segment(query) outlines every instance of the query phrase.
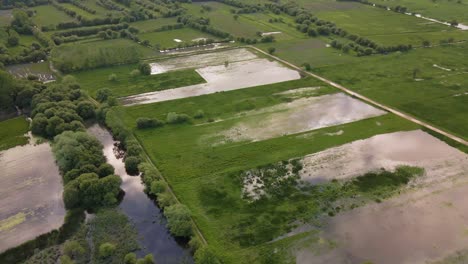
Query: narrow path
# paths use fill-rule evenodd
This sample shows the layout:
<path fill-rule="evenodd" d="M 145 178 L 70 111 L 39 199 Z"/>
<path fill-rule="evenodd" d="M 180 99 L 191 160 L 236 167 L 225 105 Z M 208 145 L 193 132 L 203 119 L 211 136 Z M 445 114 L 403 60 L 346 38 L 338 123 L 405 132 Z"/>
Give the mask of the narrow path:
<path fill-rule="evenodd" d="M 437 128 L 429 124 L 407 114 L 394 109 L 377 102 L 369 98 L 355 92 L 347 88 L 332 81 L 310 72 L 305 72 L 299 67 L 276 56 L 270 54 L 256 47 L 252 46 L 247 46 L 269 57 L 285 64 L 297 70 L 322 81 L 332 86 L 341 90 L 346 93 L 372 105 L 376 106 L 412 122 L 413 122 L 426 128 L 443 135 L 453 140 L 466 146 L 468 146 L 468 142 L 461 138 Z"/>

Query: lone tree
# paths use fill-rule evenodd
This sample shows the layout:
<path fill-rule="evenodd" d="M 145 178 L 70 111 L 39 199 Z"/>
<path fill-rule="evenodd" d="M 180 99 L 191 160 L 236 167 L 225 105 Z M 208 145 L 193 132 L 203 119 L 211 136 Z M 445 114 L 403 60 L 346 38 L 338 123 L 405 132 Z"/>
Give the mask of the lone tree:
<path fill-rule="evenodd" d="M 430 41 L 426 40 L 425 39 L 422 43 L 422 46 L 425 47 L 429 47 L 431 45 Z"/>
<path fill-rule="evenodd" d="M 150 75 L 151 73 L 151 66 L 147 63 L 141 63 L 139 66 L 139 70 L 142 75 Z"/>
<path fill-rule="evenodd" d="M 276 49 L 277 48 L 271 47 L 268 48 L 268 53 L 271 54 L 275 53 Z"/>

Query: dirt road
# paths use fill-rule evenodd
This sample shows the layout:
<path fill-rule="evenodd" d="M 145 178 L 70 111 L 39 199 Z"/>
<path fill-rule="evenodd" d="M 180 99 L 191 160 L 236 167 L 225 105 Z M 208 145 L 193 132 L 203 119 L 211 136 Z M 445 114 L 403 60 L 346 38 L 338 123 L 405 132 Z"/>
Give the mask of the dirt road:
<path fill-rule="evenodd" d="M 341 90 L 346 93 L 359 99 L 363 101 L 378 107 L 392 113 L 408 120 L 424 127 L 447 137 L 468 147 L 468 143 L 466 140 L 437 128 L 429 124 L 407 114 L 394 109 L 377 102 L 369 98 L 355 92 L 347 88 L 332 81 L 310 72 L 305 72 L 299 67 L 295 65 L 268 53 L 258 48 L 253 46 L 248 46 L 251 48 L 271 58 L 281 62 L 297 70 L 305 73 L 328 84 Z"/>

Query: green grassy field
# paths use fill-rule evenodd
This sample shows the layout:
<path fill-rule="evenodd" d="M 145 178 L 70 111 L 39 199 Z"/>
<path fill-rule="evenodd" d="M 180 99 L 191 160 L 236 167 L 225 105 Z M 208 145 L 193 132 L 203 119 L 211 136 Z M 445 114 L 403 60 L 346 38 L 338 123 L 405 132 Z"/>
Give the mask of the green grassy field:
<path fill-rule="evenodd" d="M 170 17 L 172 18 L 160 18 L 147 20 L 143 20 L 135 22 L 130 23 L 130 25 L 140 30 L 140 34 L 141 33 L 158 29 L 163 26 L 177 24 L 177 20 L 178 19 Z"/>
<path fill-rule="evenodd" d="M 36 11 L 36 15 L 33 18 L 33 22 L 39 26 L 42 26 L 57 25 L 58 23 L 65 22 L 73 21 L 74 19 L 63 12 L 58 10 L 54 7 L 50 5 L 43 5 L 32 8 Z"/>
<path fill-rule="evenodd" d="M 189 207 L 198 225 L 212 248 L 228 263 L 260 263 L 265 255 L 276 247 L 287 248 L 298 238 L 269 244 L 265 242 L 288 231 L 290 222 L 310 214 L 317 214 L 317 204 L 300 213 L 304 205 L 311 202 L 310 198 L 287 197 L 258 204 L 254 207 L 241 198 L 242 183 L 239 178 L 242 171 L 302 156 L 352 141 L 369 137 L 376 134 L 415 129 L 417 126 L 390 114 L 346 124 L 254 142 L 248 141 L 218 145 L 206 144 L 205 137 L 219 132 L 247 119 L 263 118 L 263 115 L 253 116 L 245 115 L 246 111 L 267 107 L 283 103 L 285 99 L 277 93 L 295 88 L 321 86 L 320 92 L 312 96 L 334 93 L 337 91 L 314 79 L 306 78 L 299 80 L 166 102 L 160 103 L 121 108 L 117 111 L 128 127 L 132 128 L 135 135 L 170 184 L 179 199 Z M 204 110 L 205 116 L 201 119 L 194 119 L 191 124 L 169 125 L 156 129 L 137 130 L 134 125 L 138 117 L 155 117 L 164 120 L 167 113 L 174 112 L 192 115 L 198 110 Z M 343 136 L 331 137 L 327 133 L 344 130 Z M 257 218 L 259 222 L 249 222 Z M 269 223 L 262 227 L 261 223 Z M 217 121 L 210 123 L 209 119 Z M 250 235 L 255 235 L 249 240 Z"/>
<path fill-rule="evenodd" d="M 411 44 L 414 46 L 421 46 L 422 41 L 426 40 L 437 43 L 441 40 L 445 40 L 452 37 L 456 40 L 464 40 L 468 39 L 468 34 L 458 29 L 410 16 L 389 11 L 379 8 L 366 5 L 361 5 L 358 9 L 353 9 L 336 11 L 320 12 L 316 15 L 321 19 L 331 21 L 337 24 L 337 26 L 342 28 L 353 34 L 367 37 L 381 45 Z"/>
<path fill-rule="evenodd" d="M 467 95 L 468 91 L 467 80 L 468 63 L 465 58 L 468 51 L 468 43 L 460 45 L 453 45 L 434 48 L 417 49 L 405 54 L 398 53 L 385 56 L 374 56 L 362 58 L 358 61 L 330 67 L 319 67 L 313 71 L 356 91 L 377 101 L 401 110 L 465 138 L 468 139 L 468 120 L 465 116 L 468 112 Z M 416 70 L 416 79 L 412 73 Z M 448 71 L 437 67 L 451 69 Z"/>
<path fill-rule="evenodd" d="M 68 3 L 63 3 L 59 5 L 61 5 L 72 11 L 76 12 L 76 14 L 82 17 L 87 19 L 91 19 L 99 17 L 99 14 L 92 14 L 72 4 Z"/>
<path fill-rule="evenodd" d="M 123 65 L 79 72 L 73 75 L 79 80 L 82 87 L 85 90 L 92 96 L 96 96 L 96 91 L 101 88 L 107 88 L 111 89 L 114 96 L 121 97 L 143 93 L 186 86 L 205 82 L 203 78 L 193 69 L 187 70 L 174 71 L 160 74 L 147 76 L 141 75 L 133 78 L 130 74 L 131 71 L 138 68 L 138 64 L 133 64 L 129 65 Z M 108 76 L 114 73 L 118 78 L 114 81 L 109 81 Z"/>
<path fill-rule="evenodd" d="M 3 121 L 0 122 L 0 151 L 8 149 L 18 145 L 23 145 L 28 143 L 28 137 L 23 136 L 29 129 L 29 124 L 24 117 L 19 117 Z"/>
<path fill-rule="evenodd" d="M 140 39 L 149 41 L 151 45 L 155 46 L 157 45 L 161 47 L 161 49 L 173 48 L 178 46 L 179 44 L 190 43 L 195 39 L 204 38 L 217 39 L 213 36 L 190 28 L 183 28 L 181 29 L 172 30 L 170 31 L 154 32 L 138 34 Z M 173 39 L 178 39 L 183 42 L 177 42 Z"/>
<path fill-rule="evenodd" d="M 385 5 L 390 7 L 401 6 L 407 7 L 409 12 L 418 13 L 423 15 L 427 17 L 438 19 L 444 21 L 450 21 L 456 19 L 460 23 L 468 24 L 468 2 L 464 1 L 453 1 L 447 0 L 437 1 L 415 0 L 372 0 L 371 3 L 377 3 Z"/>

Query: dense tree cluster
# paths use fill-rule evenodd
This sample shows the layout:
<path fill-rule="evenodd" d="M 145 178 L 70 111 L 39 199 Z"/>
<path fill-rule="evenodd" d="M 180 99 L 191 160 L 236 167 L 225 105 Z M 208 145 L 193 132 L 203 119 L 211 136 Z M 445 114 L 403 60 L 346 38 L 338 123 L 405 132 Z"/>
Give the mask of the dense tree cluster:
<path fill-rule="evenodd" d="M 35 134 L 51 138 L 65 131 L 79 131 L 84 130 L 84 126 L 82 122 L 95 116 L 95 111 L 94 106 L 81 91 L 79 85 L 72 81 L 58 84 L 53 84 L 44 89 L 39 93 L 33 96 L 32 103 L 33 110 L 30 116 L 33 118 L 31 131 Z"/>
<path fill-rule="evenodd" d="M 28 111 L 30 108 L 33 96 L 46 88 L 43 84 L 34 80 L 30 81 L 14 79 L 10 74 L 4 71 L 0 70 L 0 112 L 9 112 L 16 111 L 15 107 Z"/>
<path fill-rule="evenodd" d="M 84 132 L 77 132 L 67 131 L 55 137 L 53 147 L 53 151 L 56 157 L 57 163 L 63 175 L 66 182 L 63 195 L 65 204 L 68 209 L 77 207 L 88 208 L 94 208 L 102 206 L 109 206 L 114 205 L 118 202 L 117 198 L 120 191 L 121 178 L 112 174 L 113 170 L 108 168 L 104 169 L 105 159 L 102 152 L 102 145 L 93 137 Z M 69 176 L 74 173 L 74 176 Z"/>

